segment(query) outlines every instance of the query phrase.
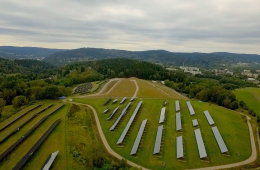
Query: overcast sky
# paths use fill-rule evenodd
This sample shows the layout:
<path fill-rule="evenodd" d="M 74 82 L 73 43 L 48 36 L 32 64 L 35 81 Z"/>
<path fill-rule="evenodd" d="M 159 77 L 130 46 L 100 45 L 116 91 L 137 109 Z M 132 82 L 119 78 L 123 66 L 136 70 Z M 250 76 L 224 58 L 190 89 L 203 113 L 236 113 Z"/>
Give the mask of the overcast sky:
<path fill-rule="evenodd" d="M 32 46 L 52 48 L 63 48 L 70 49 L 84 47 L 91 47 L 115 49 L 138 50 L 164 49 L 175 52 L 210 52 L 221 51 L 241 53 L 255 53 L 260 54 L 260 0 L 127 0 L 129 1 L 121 0 L 0 0 L 0 45 L 25 46 Z"/>

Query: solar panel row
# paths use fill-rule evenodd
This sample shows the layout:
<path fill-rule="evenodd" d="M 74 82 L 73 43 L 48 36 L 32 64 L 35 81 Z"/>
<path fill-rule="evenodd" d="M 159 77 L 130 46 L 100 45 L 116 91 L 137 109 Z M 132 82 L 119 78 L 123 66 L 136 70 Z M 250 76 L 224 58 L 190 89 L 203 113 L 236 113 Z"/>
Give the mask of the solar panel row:
<path fill-rule="evenodd" d="M 204 110 L 204 115 L 205 115 L 208 121 L 209 125 L 214 125 L 215 124 L 209 112 L 206 110 L 205 112 Z"/>
<path fill-rule="evenodd" d="M 176 103 L 175 104 L 176 112 L 180 111 L 180 105 L 178 100 L 174 102 Z"/>
<path fill-rule="evenodd" d="M 158 127 L 156 139 L 155 143 L 154 148 L 153 154 L 159 154 L 160 152 L 161 142 L 163 130 L 163 125 L 162 125 Z"/>
<path fill-rule="evenodd" d="M 198 149 L 200 158 L 203 159 L 201 158 L 206 158 L 207 156 L 207 155 L 204 143 L 202 137 L 200 129 L 196 129 L 195 131 L 194 129 L 197 145 Z"/>
<path fill-rule="evenodd" d="M 111 114 L 107 119 L 108 120 L 110 120 L 112 118 L 119 108 L 118 106 L 117 108 L 115 108 Z"/>
<path fill-rule="evenodd" d="M 136 97 L 132 97 L 130 100 L 131 103 L 135 98 Z"/>
<path fill-rule="evenodd" d="M 133 122 L 142 104 L 142 101 L 140 101 L 134 111 L 134 112 L 131 117 L 126 126 L 119 139 L 117 142 L 117 144 L 122 144 L 125 137 Z"/>
<path fill-rule="evenodd" d="M 109 107 L 106 109 L 105 109 L 103 113 L 107 113 L 109 111 Z"/>
<path fill-rule="evenodd" d="M 212 127 L 212 130 L 216 140 L 220 149 L 221 153 L 225 153 L 228 152 L 227 146 L 226 145 L 217 127 L 215 126 L 216 127 Z"/>
<path fill-rule="evenodd" d="M 126 113 L 126 112 L 129 107 L 131 103 L 130 101 L 123 110 L 117 119 L 112 126 L 111 125 L 110 131 L 114 130 L 121 119 Z"/>
<path fill-rule="evenodd" d="M 102 105 L 105 105 L 112 99 L 110 98 L 108 99 L 107 99 L 105 103 Z"/>
<path fill-rule="evenodd" d="M 113 104 L 117 102 L 117 99 L 116 99 L 112 102 Z"/>
<path fill-rule="evenodd" d="M 191 101 L 188 101 L 186 102 L 191 116 L 196 114 L 195 113 L 195 112 L 190 102 Z"/>
<path fill-rule="evenodd" d="M 58 154 L 59 151 L 55 151 L 57 152 L 53 152 L 49 157 L 42 168 L 40 169 L 43 170 L 48 170 L 52 167 L 51 166 L 53 163 L 55 159 Z"/>
<path fill-rule="evenodd" d="M 180 113 L 176 113 L 176 131 L 178 131 L 182 130 L 181 117 L 181 113 L 179 112 Z"/>
<path fill-rule="evenodd" d="M 197 119 L 193 119 L 195 120 L 192 120 L 193 127 L 194 127 L 198 126 L 198 122 Z"/>
<path fill-rule="evenodd" d="M 131 151 L 130 155 L 135 155 L 137 153 L 138 149 L 139 146 L 143 135 L 143 133 L 145 129 L 147 121 L 147 119 L 146 119 L 144 120 L 143 120 L 139 130 L 138 133 L 138 134 L 135 141 Z"/>
<path fill-rule="evenodd" d="M 177 149 L 176 147 L 177 155 L 178 160 L 179 158 L 183 158 L 184 157 L 183 140 L 182 136 L 178 136 L 180 137 L 177 137 L 176 141 L 176 145 Z"/>
<path fill-rule="evenodd" d="M 121 100 L 120 104 L 123 104 L 126 99 L 126 97 L 125 97 Z"/>
<path fill-rule="evenodd" d="M 161 112 L 159 122 L 160 124 L 164 122 L 165 121 L 165 117 L 166 109 L 164 106 L 161 110 Z"/>

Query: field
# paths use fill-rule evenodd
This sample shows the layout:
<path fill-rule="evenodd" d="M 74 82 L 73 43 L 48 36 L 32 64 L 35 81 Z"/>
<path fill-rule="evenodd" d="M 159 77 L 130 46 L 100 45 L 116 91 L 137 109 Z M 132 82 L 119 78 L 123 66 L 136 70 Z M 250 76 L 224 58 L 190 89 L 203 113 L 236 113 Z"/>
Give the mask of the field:
<path fill-rule="evenodd" d="M 74 102 L 92 105 L 96 110 L 106 138 L 111 148 L 120 155 L 127 159 L 140 165 L 152 169 L 164 169 L 168 170 L 177 169 L 185 169 L 205 167 L 227 164 L 243 161 L 251 156 L 251 148 L 247 123 L 242 119 L 240 114 L 222 108 L 214 105 L 193 100 L 191 102 L 197 115 L 190 116 L 186 103 L 186 98 L 173 90 L 159 83 L 152 82 L 133 78 L 116 80 L 108 83 L 101 94 L 80 95 L 72 97 Z M 101 141 L 90 109 L 84 106 L 80 106 L 80 110 L 74 113 L 72 117 L 66 118 L 71 104 L 66 104 L 51 115 L 41 124 L 17 147 L 4 159 L 0 163 L 0 169 L 12 169 L 54 121 L 60 118 L 63 119 L 37 150 L 26 164 L 24 169 L 40 169 L 50 154 L 58 150 L 60 151 L 51 169 L 91 169 L 93 158 L 99 154 L 105 156 L 102 158 L 113 160 L 105 151 Z M 37 115 L 27 123 L 18 131 L 13 134 L 0 144 L 0 154 L 2 153 L 43 118 L 64 103 L 49 101 L 44 101 L 36 104 L 41 104 L 43 105 L 31 111 L 0 132 L 0 137 L 4 136 L 12 131 L 20 124 L 26 121 L 33 115 L 47 106 L 53 103 L 53 106 Z M 161 108 L 164 100 L 168 101 L 166 108 L 166 120 L 164 124 L 163 142 L 160 156 L 154 156 L 153 151 Z M 229 150 L 229 156 L 222 155 L 206 118 L 202 112 L 206 110 L 209 111 L 217 126 Z M 194 133 L 195 127 L 192 126 L 192 120 L 197 117 L 208 156 L 207 161 L 200 160 Z M 123 147 L 118 147 L 116 143 L 129 120 L 137 104 L 142 99 L 143 104 L 129 132 L 124 141 Z M 148 119 L 148 123 L 137 154 L 136 156 L 129 156 L 141 123 L 143 119 Z M 110 132 L 109 129 L 131 98 L 136 93 L 136 98 L 132 103 L 127 113 L 118 125 L 115 131 Z M 183 132 L 176 132 L 175 127 L 175 100 L 179 99 L 181 106 L 181 113 Z M 184 140 L 184 161 L 177 160 L 176 155 L 176 137 L 182 135 Z M 0 123 L 0 127 L 12 119 L 34 106 L 30 106 L 17 113 L 4 122 Z M 105 120 L 118 105 L 119 110 L 110 121 Z M 112 104 L 113 99 L 121 100 L 125 96 L 129 98 L 120 106 L 119 102 Z M 103 106 L 108 97 L 112 97 L 112 100 L 105 106 Z M 111 108 L 107 114 L 102 113 L 107 107 Z M 260 96 L 260 92 L 255 94 Z M 137 83 L 138 87 L 136 87 L 135 82 Z"/>
<path fill-rule="evenodd" d="M 234 92 L 236 96 L 239 100 L 243 100 L 247 105 L 250 109 L 252 109 L 256 112 L 257 116 L 260 116 L 260 89 L 258 88 L 242 88 L 244 89 L 240 89 L 234 90 Z"/>
<path fill-rule="evenodd" d="M 92 97 L 78 98 L 73 99 L 74 102 L 89 104 L 95 108 L 98 114 L 102 127 L 103 131 L 110 146 L 113 150 L 125 158 L 142 166 L 152 169 L 184 169 L 204 167 L 227 164 L 241 161 L 247 159 L 251 154 L 251 150 L 250 141 L 247 123 L 242 119 L 240 114 L 206 103 L 195 101 L 191 101 L 196 113 L 196 116 L 190 116 L 186 103 L 187 100 L 182 100 L 185 98 L 174 91 L 157 83 L 131 78 L 132 79 L 124 79 L 107 95 L 100 95 L 94 101 Z M 153 156 L 153 149 L 155 141 L 160 113 L 164 99 L 167 99 L 168 103 L 166 107 L 166 121 L 164 125 L 164 131 L 161 157 Z M 139 87 L 137 95 L 139 98 L 132 103 L 128 112 L 122 119 L 117 128 L 114 132 L 110 132 L 109 129 L 129 101 L 129 97 L 125 103 L 121 105 L 117 102 L 116 104 L 112 104 L 112 100 L 121 98 L 125 96 L 131 97 L 135 91 L 135 84 L 130 80 L 136 80 Z M 214 136 L 206 118 L 203 113 L 206 109 L 209 111 L 217 126 L 229 150 L 230 157 L 222 155 L 220 151 Z M 192 119 L 198 118 L 199 126 L 201 130 L 207 153 L 209 162 L 201 161 L 199 157 L 194 131 L 196 129 L 192 125 Z M 123 147 L 118 147 L 116 143 L 124 129 L 134 110 L 139 100 L 143 100 L 143 105 L 126 138 Z M 136 156 L 129 156 L 141 123 L 143 119 L 148 119 L 148 124 L 138 152 Z M 183 132 L 176 132 L 175 127 L 175 100 L 180 99 Z M 176 157 L 176 137 L 182 135 L 184 140 L 184 146 L 185 162 L 178 161 Z M 117 105 L 121 108 L 110 121 L 105 120 Z M 113 98 L 106 106 L 103 106 L 108 96 Z M 102 114 L 107 107 L 111 108 L 108 114 Z"/>
<path fill-rule="evenodd" d="M 99 98 L 110 97 L 110 96 L 122 98 L 125 97 L 132 97 L 136 90 L 136 87 L 134 81 L 136 81 L 138 85 L 139 89 L 136 97 L 141 98 L 147 98 L 168 99 L 185 99 L 185 97 L 183 96 L 171 89 L 158 83 L 155 83 L 135 78 L 129 78 L 125 79 L 122 79 L 109 82 L 104 90 L 100 95 L 96 95 L 90 96 L 84 95 L 80 96 L 80 98 L 84 98 L 85 97 L 90 98 L 94 97 L 95 98 Z M 111 91 L 109 89 L 113 88 Z M 77 98 L 76 95 L 75 98 Z"/>

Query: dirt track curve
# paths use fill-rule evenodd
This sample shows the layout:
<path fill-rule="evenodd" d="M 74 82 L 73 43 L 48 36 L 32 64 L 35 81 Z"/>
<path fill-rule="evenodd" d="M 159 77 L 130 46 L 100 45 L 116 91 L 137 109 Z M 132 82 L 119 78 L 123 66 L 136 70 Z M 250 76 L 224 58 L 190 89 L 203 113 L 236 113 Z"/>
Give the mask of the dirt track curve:
<path fill-rule="evenodd" d="M 191 169 L 189 170 L 209 170 L 224 169 L 231 168 L 248 164 L 256 160 L 257 156 L 257 152 L 252 127 L 250 123 L 250 117 L 247 116 L 247 122 L 249 130 L 251 145 L 252 153 L 250 157 L 246 160 L 240 162 L 224 165 L 208 167 L 203 168 Z M 119 159 L 125 159 L 125 158 L 121 156 L 114 151 L 112 149 L 108 143 L 104 134 L 99 120 L 98 115 L 96 111 L 91 105 L 73 102 L 71 102 L 71 103 L 83 105 L 87 106 L 92 109 L 96 122 L 99 134 L 104 145 L 109 154 Z M 100 91 L 99 93 L 95 94 L 95 96 L 101 95 L 102 96 L 104 94 L 100 94 L 106 87 L 109 83 L 110 82 L 116 80 L 120 80 L 105 94 L 107 94 L 123 79 L 116 79 L 109 81 Z M 125 161 L 131 166 L 136 167 L 143 170 L 150 170 L 146 168 L 132 162 L 128 160 Z M 133 96 L 135 98 L 139 90 L 139 87 L 136 81 L 134 80 L 130 80 L 133 81 L 135 81 L 134 82 L 136 86 L 136 90 Z M 237 112 L 235 113 L 242 114 L 244 113 Z M 88 96 L 92 96 L 94 95 L 90 95 Z"/>

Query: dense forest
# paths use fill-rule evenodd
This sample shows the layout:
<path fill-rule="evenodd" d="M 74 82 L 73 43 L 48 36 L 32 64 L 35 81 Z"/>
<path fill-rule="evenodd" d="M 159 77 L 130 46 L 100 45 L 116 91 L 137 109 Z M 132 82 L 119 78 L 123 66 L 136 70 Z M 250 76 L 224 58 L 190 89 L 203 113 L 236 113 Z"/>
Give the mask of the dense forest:
<path fill-rule="evenodd" d="M 44 62 L 36 60 L 28 59 L 11 60 L 7 59 L 0 58 L 0 74 L 3 73 L 7 74 L 14 73 L 37 72 L 41 72 L 44 70 L 46 70 L 54 68 L 51 64 Z"/>

